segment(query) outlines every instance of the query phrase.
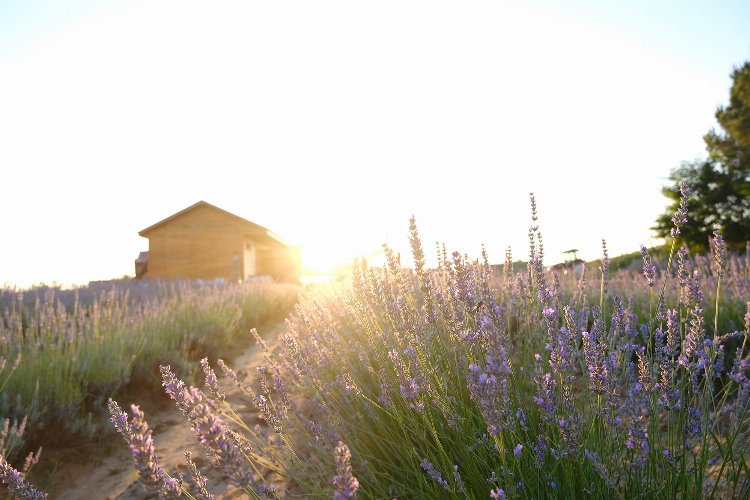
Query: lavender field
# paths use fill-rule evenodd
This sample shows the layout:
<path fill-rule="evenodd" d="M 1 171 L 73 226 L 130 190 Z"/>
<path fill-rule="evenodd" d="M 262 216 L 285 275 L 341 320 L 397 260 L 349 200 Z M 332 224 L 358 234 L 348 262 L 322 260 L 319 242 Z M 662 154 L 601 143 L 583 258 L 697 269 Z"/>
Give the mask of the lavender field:
<path fill-rule="evenodd" d="M 200 361 L 205 379 L 201 388 L 182 381 L 183 362 L 161 351 L 161 385 L 188 421 L 211 461 L 249 497 L 420 498 L 747 498 L 750 494 L 748 403 L 749 397 L 750 263 L 747 256 L 728 251 L 721 235 L 715 233 L 709 256 L 694 256 L 673 243 L 664 262 L 658 262 L 642 247 L 642 270 L 610 273 L 605 243 L 600 264 L 558 274 L 545 268 L 542 235 L 533 195 L 528 265 L 514 270 L 510 249 L 500 273 L 493 270 L 485 251 L 477 261 L 438 245 L 438 268 L 428 269 L 415 221 L 408 227 L 415 268 L 403 270 L 397 256 L 386 246 L 387 266 L 377 269 L 355 261 L 350 282 L 308 290 L 287 320 L 279 339 L 281 350 L 273 351 L 256 335 L 266 361 L 244 379 L 220 359 L 216 368 L 245 393 L 245 404 L 253 405 L 264 425 L 244 423 L 227 400 L 208 358 Z M 145 414 L 136 406 L 122 406 L 110 398 L 108 405 L 115 428 L 126 439 L 145 491 L 163 497 L 212 498 L 211 485 L 190 456 L 183 476 L 160 467 Z M 13 330 L 12 314 L 6 321 L 5 337 L 24 331 L 25 350 L 53 357 L 44 362 L 51 372 L 75 373 L 83 361 L 64 363 L 44 349 L 48 344 L 73 355 L 129 336 L 100 337 L 97 329 L 119 324 L 117 307 L 84 328 L 74 317 L 59 324 L 48 319 L 63 317 L 52 301 L 37 304 L 34 327 Z M 236 292 L 213 290 L 199 301 L 183 291 L 180 321 L 159 316 L 158 307 L 140 309 L 138 326 L 151 321 L 173 333 L 171 342 L 185 352 L 188 339 L 178 334 L 197 328 L 231 331 L 239 316 Z M 18 498 L 42 498 L 41 494 L 3 463 L 2 478 Z M 2 394 L 17 390 L 31 377 L 21 370 L 42 372 L 39 361 L 25 356 Z M 98 388 L 124 376 L 99 370 Z M 674 218 L 676 237 L 688 214 L 684 203 Z M 286 479 L 282 489 L 265 480 L 270 471 Z M 40 383 L 37 400 L 44 401 L 49 390 Z M 76 404 L 75 393 L 57 404 Z M 127 304 L 127 298 L 113 296 L 114 303 Z"/>
<path fill-rule="evenodd" d="M 117 281 L 71 290 L 42 287 L 26 291 L 0 290 L 0 364 L 3 368 L 0 389 L 0 414 L 5 419 L 0 441 L 3 459 L 20 464 L 25 472 L 39 460 L 38 451 L 23 460 L 22 451 L 53 437 L 57 444 L 78 440 L 86 441 L 111 431 L 106 418 L 106 398 L 129 393 L 152 394 L 160 390 L 158 363 L 171 362 L 183 376 L 191 377 L 200 372 L 199 358 L 231 355 L 230 347 L 237 337 L 252 327 L 280 320 L 290 311 L 297 299 L 298 287 L 271 283 L 230 286 L 209 283 Z"/>

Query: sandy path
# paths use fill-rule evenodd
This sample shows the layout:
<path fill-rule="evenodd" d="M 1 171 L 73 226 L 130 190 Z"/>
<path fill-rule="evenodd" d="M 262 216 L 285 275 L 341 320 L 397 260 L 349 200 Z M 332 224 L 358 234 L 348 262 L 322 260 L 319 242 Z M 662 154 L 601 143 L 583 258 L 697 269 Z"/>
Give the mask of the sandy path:
<path fill-rule="evenodd" d="M 147 493 L 140 484 L 126 442 L 117 434 L 111 438 L 117 441 L 98 456 L 72 454 L 64 460 L 55 474 L 55 487 L 48 492 L 51 499 L 71 500 L 115 499 L 122 500 L 138 500 L 156 497 Z M 153 434 L 154 445 L 160 464 L 171 474 L 176 471 L 185 475 L 184 452 L 191 451 L 194 460 L 209 480 L 209 490 L 219 498 L 246 498 L 245 494 L 226 482 L 221 473 L 211 467 L 203 449 L 192 432 L 186 419 L 174 406 L 170 406 L 151 413 L 142 408 Z M 250 335 L 243 337 L 237 348 L 243 352 L 235 358 L 231 366 L 242 377 L 252 368 L 263 364 L 263 354 Z M 256 413 L 245 396 L 230 381 L 220 378 L 222 387 L 226 389 L 228 401 L 233 402 L 233 407 L 248 425 L 259 424 Z M 282 323 L 264 331 L 269 348 L 273 349 L 276 344 L 276 338 Z M 130 414 L 130 402 L 120 401 L 121 407 Z M 273 483 L 283 491 L 283 483 L 280 478 L 274 478 Z M 220 377 L 221 371 L 214 367 Z"/>

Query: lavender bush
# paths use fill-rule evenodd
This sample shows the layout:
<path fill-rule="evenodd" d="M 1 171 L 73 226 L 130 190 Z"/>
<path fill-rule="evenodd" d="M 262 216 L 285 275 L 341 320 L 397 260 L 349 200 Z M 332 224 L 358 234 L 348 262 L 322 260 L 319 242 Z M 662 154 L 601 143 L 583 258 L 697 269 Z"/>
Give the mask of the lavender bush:
<path fill-rule="evenodd" d="M 185 385 L 168 365 L 161 368 L 164 387 L 188 421 L 212 462 L 237 486 L 253 498 L 300 494 L 306 497 L 440 498 L 449 497 L 494 498 L 635 498 L 747 498 L 750 494 L 748 462 L 750 381 L 750 303 L 750 264 L 727 253 L 720 235 L 715 235 L 711 256 L 693 257 L 673 243 L 666 264 L 661 268 L 643 248 L 644 272 L 610 275 L 606 247 L 598 275 L 584 269 L 561 276 L 546 269 L 538 213 L 532 196 L 532 223 L 529 233 L 529 262 L 525 269 L 513 269 L 509 250 L 502 274 L 495 274 L 484 251 L 478 261 L 438 246 L 438 268 L 428 269 L 415 221 L 409 224 L 414 270 L 402 269 L 399 258 L 386 246 L 387 265 L 378 269 L 356 262 L 349 286 L 332 286 L 307 295 L 296 308 L 279 339 L 280 351 L 274 351 L 258 338 L 265 360 L 250 379 L 242 379 L 223 362 L 218 365 L 255 408 L 265 425 L 252 426 L 242 421 L 227 400 L 214 370 L 204 361 L 204 388 Z M 211 486 L 197 469 L 181 482 L 160 469 L 145 421 L 135 406 L 131 422 L 112 401 L 113 420 L 128 442 L 145 484 L 163 496 L 211 497 Z M 286 478 L 288 490 L 278 490 L 266 479 L 271 471 Z M 675 217 L 675 237 L 688 214 L 684 203 Z"/>
<path fill-rule="evenodd" d="M 261 467 L 287 476 L 294 491 L 349 499 L 358 492 L 369 497 L 600 497 L 747 497 L 750 492 L 748 469 L 748 404 L 750 389 L 747 337 L 750 329 L 750 265 L 727 253 L 720 235 L 715 235 L 711 259 L 693 258 L 673 244 L 665 270 L 659 269 L 643 246 L 643 273 L 609 276 L 606 242 L 599 279 L 587 283 L 586 268 L 561 278 L 543 265 L 543 244 L 533 195 L 528 268 L 512 271 L 509 250 L 502 276 L 494 276 L 485 252 L 478 262 L 438 246 L 438 268 L 426 270 L 423 248 L 413 219 L 409 230 L 415 269 L 403 270 L 397 257 L 386 246 L 387 266 L 381 270 L 355 264 L 350 287 L 334 288 L 307 297 L 288 321 L 279 356 L 267 355 L 267 365 L 259 369 L 259 388 L 253 389 L 222 364 L 225 372 L 241 386 L 283 446 L 270 446 L 261 433 L 235 420 L 236 435 L 225 422 L 234 421 L 207 366 L 206 391 L 181 386 L 169 369 L 163 367 L 164 385 L 186 415 L 214 460 L 253 496 L 275 495 L 262 484 Z M 723 323 L 744 322 L 736 331 L 719 331 L 720 316 L 731 317 Z M 675 218 L 675 237 L 688 214 L 684 202 Z M 709 322 L 705 311 L 713 305 L 713 316 Z M 211 439 L 202 428 L 214 428 Z"/>

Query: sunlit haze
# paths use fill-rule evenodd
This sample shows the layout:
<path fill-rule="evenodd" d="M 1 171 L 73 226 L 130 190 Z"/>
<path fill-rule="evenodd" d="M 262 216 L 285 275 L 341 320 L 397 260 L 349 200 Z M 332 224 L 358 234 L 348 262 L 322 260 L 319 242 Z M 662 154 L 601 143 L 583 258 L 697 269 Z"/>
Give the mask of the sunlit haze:
<path fill-rule="evenodd" d="M 429 257 L 437 240 L 470 255 L 478 255 L 484 242 L 493 262 L 502 262 L 505 247 L 511 245 L 517 259 L 527 258 L 528 192 L 537 194 L 547 265 L 564 260 L 563 250 L 578 248 L 583 259 L 598 258 L 603 237 L 614 255 L 658 243 L 649 228 L 667 203 L 660 191 L 671 168 L 705 154 L 702 137 L 713 125 L 716 106 L 728 102 L 731 68 L 750 58 L 750 3 L 743 1 L 551 1 L 445 2 L 129 1 L 0 1 L 0 284 L 24 286 L 39 282 L 73 284 L 133 274 L 133 261 L 149 244 L 137 232 L 201 199 L 262 225 L 302 248 L 303 266 L 318 270 L 377 254 L 383 241 L 407 254 L 408 218 L 415 215 Z"/>

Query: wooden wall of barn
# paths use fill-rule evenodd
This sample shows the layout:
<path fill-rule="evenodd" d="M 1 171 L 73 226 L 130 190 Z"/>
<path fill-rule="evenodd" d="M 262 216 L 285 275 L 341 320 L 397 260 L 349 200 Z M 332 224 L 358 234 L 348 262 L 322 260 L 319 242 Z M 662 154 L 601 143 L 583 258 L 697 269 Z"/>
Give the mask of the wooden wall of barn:
<path fill-rule="evenodd" d="M 252 240 L 247 234 L 248 225 L 240 220 L 209 207 L 198 207 L 151 230 L 147 235 L 149 241 L 148 278 L 180 278 L 212 280 L 220 277 L 228 281 L 244 280 L 250 273 L 271 275 L 277 281 L 299 281 L 300 265 L 299 252 L 296 247 L 275 246 L 270 248 Z M 248 263 L 247 259 L 256 259 Z"/>
<path fill-rule="evenodd" d="M 149 242 L 149 253 L 148 276 L 152 278 L 186 278 L 211 280 L 219 277 L 229 280 L 233 271 L 239 275 L 244 267 L 242 263 L 244 240 L 240 235 L 237 221 L 208 207 L 199 207 L 154 229 L 148 234 Z M 233 270 L 233 257 L 237 257 L 236 270 Z"/>

